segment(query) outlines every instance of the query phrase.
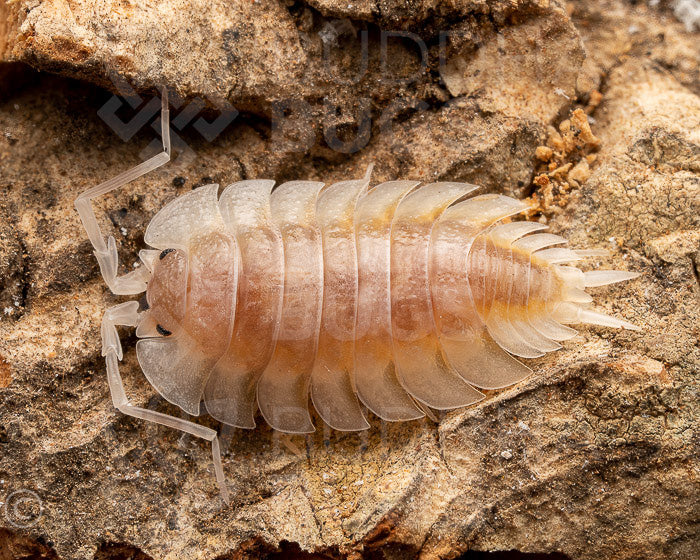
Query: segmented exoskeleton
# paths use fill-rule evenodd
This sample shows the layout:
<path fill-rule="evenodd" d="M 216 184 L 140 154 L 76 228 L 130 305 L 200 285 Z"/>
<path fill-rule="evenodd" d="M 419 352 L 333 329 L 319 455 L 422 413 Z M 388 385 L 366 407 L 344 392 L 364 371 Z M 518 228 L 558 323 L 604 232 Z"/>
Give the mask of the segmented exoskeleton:
<path fill-rule="evenodd" d="M 386 421 L 419 419 L 430 409 L 446 410 L 473 404 L 485 396 L 477 389 L 498 389 L 522 380 L 531 370 L 513 357 L 534 358 L 562 347 L 558 343 L 577 334 L 564 324 L 577 322 L 636 329 L 633 324 L 590 310 L 591 298 L 583 289 L 633 278 L 638 274 L 619 271 L 584 271 L 562 264 L 580 260 L 592 253 L 557 247 L 566 239 L 540 231 L 546 226 L 528 221 L 501 222 L 529 208 L 526 203 L 501 195 L 474 195 L 475 185 L 445 181 L 419 186 L 418 181 L 392 181 L 369 188 L 369 177 L 329 185 L 312 181 L 286 182 L 273 190 L 274 180 L 249 180 L 231 184 L 218 196 L 218 185 L 202 186 L 174 200 L 157 213 L 146 229 L 145 242 L 155 249 L 139 253 L 145 266 L 118 277 L 115 238 L 103 239 L 89 200 L 112 190 L 170 160 L 167 100 L 164 94 L 162 124 L 164 152 L 132 170 L 82 194 L 75 202 L 108 285 L 115 294 L 147 294 L 148 309 L 141 312 L 135 300 L 108 309 L 102 323 L 103 354 L 115 406 L 124 413 L 170 426 L 212 441 L 216 475 L 226 496 L 216 432 L 192 422 L 130 405 L 117 370 L 122 351 L 115 325 L 136 326 L 138 360 L 148 380 L 163 397 L 191 415 L 199 415 L 201 401 L 210 415 L 228 425 L 253 429 L 257 408 L 272 428 L 292 434 L 314 431 L 308 408 L 309 395 L 321 419 L 337 430 L 361 430 L 369 427 L 362 405 Z"/>

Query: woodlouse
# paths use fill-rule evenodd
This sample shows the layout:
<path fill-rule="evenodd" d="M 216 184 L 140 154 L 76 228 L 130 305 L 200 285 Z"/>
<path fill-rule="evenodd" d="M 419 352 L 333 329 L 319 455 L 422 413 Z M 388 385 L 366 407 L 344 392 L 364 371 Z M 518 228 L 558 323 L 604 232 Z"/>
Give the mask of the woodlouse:
<path fill-rule="evenodd" d="M 529 208 L 525 203 L 502 195 L 470 196 L 477 187 L 465 183 L 443 182 L 420 186 L 418 181 L 392 181 L 369 188 L 369 176 L 328 186 L 316 181 L 286 182 L 273 191 L 274 181 L 250 180 L 229 185 L 218 198 L 218 185 L 205 185 L 172 201 L 157 213 L 146 229 L 145 242 L 155 249 L 139 252 L 144 266 L 119 277 L 115 237 L 104 240 L 90 202 L 169 161 L 170 149 L 167 96 L 164 92 L 162 118 L 163 153 L 80 195 L 75 204 L 96 254 L 105 281 L 114 294 L 147 294 L 148 310 L 141 312 L 135 300 L 107 309 L 102 324 L 102 352 L 114 405 L 126 414 L 182 430 L 211 442 L 216 474 L 225 500 L 227 496 L 216 431 L 195 423 L 129 404 L 117 366 L 123 356 L 116 325 L 136 326 L 138 360 L 149 382 L 163 397 L 191 415 L 199 415 L 202 400 L 209 415 L 232 427 L 253 428 L 257 406 L 272 428 L 293 434 L 314 431 L 308 408 L 309 395 L 322 420 L 338 430 L 360 430 L 368 427 L 360 402 L 385 421 L 411 420 L 423 416 L 428 408 L 446 410 L 473 404 L 484 397 L 477 388 L 496 389 L 516 383 L 532 372 L 513 356 L 533 358 L 562 347 L 559 343 L 577 333 L 563 324 L 577 322 L 638 329 L 628 322 L 590 310 L 591 298 L 583 289 L 633 278 L 638 274 L 620 271 L 583 271 L 560 263 L 576 261 L 596 252 L 555 248 L 566 240 L 553 234 L 535 233 L 546 226 L 528 221 L 500 222 Z"/>

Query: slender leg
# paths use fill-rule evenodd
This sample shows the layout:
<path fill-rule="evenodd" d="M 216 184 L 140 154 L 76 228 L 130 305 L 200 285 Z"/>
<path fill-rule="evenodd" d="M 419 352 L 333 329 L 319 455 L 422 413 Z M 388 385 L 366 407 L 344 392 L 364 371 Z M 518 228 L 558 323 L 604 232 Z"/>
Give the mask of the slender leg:
<path fill-rule="evenodd" d="M 369 444 L 369 430 L 361 430 L 359 434 L 359 450 L 358 457 L 361 458 L 362 452 L 368 448 Z M 362 412 L 366 412 L 366 410 Z"/>
<path fill-rule="evenodd" d="M 122 351 L 115 325 L 130 326 L 136 326 L 139 320 L 138 307 L 138 302 L 131 301 L 110 308 L 106 311 L 102 323 L 103 353 L 106 361 L 108 382 L 114 406 L 124 414 L 176 429 L 211 442 L 212 454 L 216 477 L 222 497 L 226 504 L 230 503 L 221 460 L 221 454 L 219 442 L 216 431 L 189 421 L 154 411 L 145 409 L 131 405 L 125 393 L 121 376 L 118 367 L 118 362 L 122 357 Z"/>
<path fill-rule="evenodd" d="M 294 455 L 299 458 L 303 457 L 304 453 L 300 449 L 294 442 L 292 438 L 293 434 L 281 433 L 280 440 L 283 445 Z"/>
<path fill-rule="evenodd" d="M 232 442 L 233 438 L 236 434 L 237 428 L 230 425 L 223 423 L 219 435 L 220 445 L 222 453 L 227 453 L 229 449 Z"/>
<path fill-rule="evenodd" d="M 429 419 L 438 424 L 441 423 L 435 411 L 423 403 L 415 399 L 414 398 L 414 402 Z"/>
<path fill-rule="evenodd" d="M 94 213 L 91 202 L 95 198 L 116 189 L 153 170 L 169 161 L 171 150 L 167 90 L 163 88 L 162 101 L 161 130 L 163 145 L 163 152 L 119 175 L 101 184 L 82 192 L 75 201 L 75 205 L 88 236 L 94 248 L 103 278 L 112 292 L 118 295 L 128 295 L 137 294 L 145 291 L 148 271 L 143 267 L 118 278 L 118 259 L 116 241 L 112 235 L 105 241 Z"/>

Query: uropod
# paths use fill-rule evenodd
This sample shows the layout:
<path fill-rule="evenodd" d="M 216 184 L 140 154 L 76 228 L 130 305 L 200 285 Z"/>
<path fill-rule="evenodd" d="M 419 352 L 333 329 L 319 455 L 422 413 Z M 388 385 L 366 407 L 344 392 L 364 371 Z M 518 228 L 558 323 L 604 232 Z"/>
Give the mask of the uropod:
<path fill-rule="evenodd" d="M 254 428 L 256 411 L 277 431 L 300 434 L 314 431 L 309 409 L 309 397 L 322 420 L 336 430 L 362 430 L 369 427 L 363 406 L 386 422 L 418 419 L 431 409 L 446 410 L 472 405 L 485 397 L 479 389 L 499 389 L 523 380 L 532 371 L 517 358 L 535 358 L 562 347 L 560 343 L 577 334 L 568 324 L 583 323 L 638 330 L 635 325 L 593 310 L 587 289 L 637 277 L 635 272 L 604 270 L 584 272 L 570 264 L 600 252 L 564 249 L 565 238 L 541 231 L 547 226 L 529 221 L 502 221 L 530 208 L 525 202 L 498 194 L 475 194 L 475 185 L 453 182 L 390 181 L 370 187 L 370 176 L 325 186 L 316 181 L 292 181 L 276 186 L 272 180 L 246 180 L 227 186 L 219 197 L 217 185 L 205 185 L 171 201 L 151 219 L 143 239 L 152 249 L 138 253 L 143 265 L 120 277 L 115 237 L 103 238 L 90 201 L 117 188 L 170 161 L 170 146 L 167 92 L 163 92 L 162 123 L 163 152 L 111 180 L 83 192 L 75 202 L 108 288 L 116 295 L 146 294 L 146 310 L 133 300 L 107 309 L 101 324 L 102 348 L 113 405 L 126 414 L 180 430 L 211 442 L 216 477 L 224 499 L 228 500 L 217 432 L 191 421 L 131 405 L 126 396 L 118 366 L 123 354 L 116 326 L 136 327 L 136 357 L 146 377 L 159 394 L 192 416 L 205 411 L 221 423 L 240 428 Z"/>

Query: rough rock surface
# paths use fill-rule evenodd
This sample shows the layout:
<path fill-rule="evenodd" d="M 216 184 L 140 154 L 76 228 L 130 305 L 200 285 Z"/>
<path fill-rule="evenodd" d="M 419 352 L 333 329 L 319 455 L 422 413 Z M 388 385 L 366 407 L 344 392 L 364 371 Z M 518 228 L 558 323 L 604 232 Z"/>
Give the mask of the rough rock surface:
<path fill-rule="evenodd" d="M 0 6 L 0 141 L 0 558 L 257 558 L 275 553 L 315 552 L 331 558 L 453 558 L 471 550 L 558 553 L 572 559 L 692 558 L 700 543 L 698 379 L 700 371 L 700 97 L 698 37 L 676 20 L 665 4 L 653 9 L 619 0 L 576 1 L 565 5 L 545 0 L 428 2 L 311 0 L 307 3 L 168 0 L 159 3 L 19 0 Z M 285 441 L 265 427 L 231 433 L 225 465 L 233 502 L 228 508 L 219 499 L 206 444 L 121 415 L 112 408 L 99 349 L 99 322 L 104 308 L 121 300 L 107 293 L 71 203 L 79 192 L 141 161 L 153 147 L 147 98 L 161 84 L 176 94 L 175 119 L 188 102 L 196 115 L 176 121 L 176 161 L 96 204 L 120 239 L 120 261 L 133 263 L 149 218 L 166 202 L 198 185 L 250 177 L 339 179 L 357 175 L 375 161 L 376 179 L 399 178 L 470 180 L 489 190 L 531 196 L 537 207 L 535 216 L 579 246 L 609 247 L 612 257 L 590 264 L 642 272 L 640 280 L 595 291 L 597 305 L 644 327 L 640 334 L 587 327 L 561 351 L 530 363 L 536 374 L 517 386 L 491 394 L 479 405 L 431 420 L 386 426 L 375 419 L 365 434 L 325 432 Z M 131 349 L 121 366 L 128 394 L 136 404 L 178 415 L 146 384 Z M 144 103 L 116 112 L 126 122 L 148 116 L 133 132 L 103 122 L 116 75 L 131 85 Z M 225 100 L 243 113 L 210 142 L 199 116 L 212 123 Z M 409 31 L 425 41 L 428 67 L 421 71 L 421 47 L 409 38 L 387 40 L 386 68 L 382 69 L 381 31 Z M 367 69 L 354 84 L 348 82 L 361 66 L 361 31 L 368 30 Z M 440 59 L 440 30 L 453 32 Z M 134 334 L 123 331 L 124 348 L 133 348 Z"/>

